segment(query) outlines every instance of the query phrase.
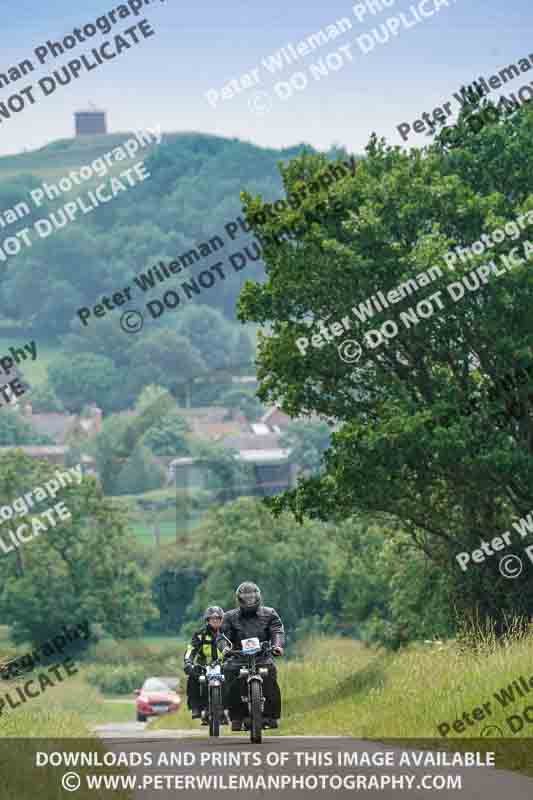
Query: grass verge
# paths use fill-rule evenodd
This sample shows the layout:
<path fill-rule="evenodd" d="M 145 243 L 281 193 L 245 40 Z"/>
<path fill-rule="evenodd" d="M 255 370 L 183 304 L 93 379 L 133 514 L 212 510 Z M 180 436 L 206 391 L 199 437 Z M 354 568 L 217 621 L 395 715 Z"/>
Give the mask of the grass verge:
<path fill-rule="evenodd" d="M 480 653 L 462 653 L 453 641 L 438 647 L 414 645 L 395 655 L 380 649 L 367 648 L 352 639 L 312 638 L 299 646 L 296 659 L 278 662 L 278 675 L 283 701 L 282 724 L 274 735 L 335 735 L 382 741 L 401 747 L 497 752 L 497 766 L 533 775 L 533 762 L 529 739 L 533 731 L 533 723 L 524 725 L 514 736 L 506 719 L 511 715 L 522 716 L 523 708 L 533 704 L 533 636 L 521 641 L 516 640 Z M 184 705 L 179 713 L 150 723 L 150 728 L 199 728 Z M 522 676 L 528 683 L 531 677 L 531 695 L 516 691 L 505 705 L 498 701 L 504 688 L 510 696 L 509 686 Z M 462 718 L 465 711 L 474 723 L 456 731 L 452 727 L 454 720 Z M 471 713 L 488 702 L 490 711 L 483 720 L 473 720 Z M 446 721 L 451 726 L 448 735 L 442 738 L 437 727 Z M 489 725 L 498 726 L 491 732 L 482 732 Z"/>

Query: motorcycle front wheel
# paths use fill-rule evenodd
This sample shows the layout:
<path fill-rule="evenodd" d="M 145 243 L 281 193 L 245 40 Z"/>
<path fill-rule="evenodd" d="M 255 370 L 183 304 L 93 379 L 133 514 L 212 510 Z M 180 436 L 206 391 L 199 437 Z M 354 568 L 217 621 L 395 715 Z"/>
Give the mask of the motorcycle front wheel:
<path fill-rule="evenodd" d="M 220 686 L 211 687 L 211 699 L 209 721 L 209 735 L 211 736 L 218 737 L 220 733 L 220 721 L 223 713 L 222 700 L 222 691 Z"/>
<path fill-rule="evenodd" d="M 262 720 L 261 683 L 257 680 L 252 680 L 250 687 L 250 739 L 253 744 L 260 744 L 262 741 Z"/>

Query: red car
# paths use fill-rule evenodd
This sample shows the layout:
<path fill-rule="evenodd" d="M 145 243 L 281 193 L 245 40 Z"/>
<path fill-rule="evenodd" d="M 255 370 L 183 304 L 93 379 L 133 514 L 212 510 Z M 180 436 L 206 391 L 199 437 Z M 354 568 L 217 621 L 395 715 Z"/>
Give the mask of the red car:
<path fill-rule="evenodd" d="M 181 704 L 181 698 L 177 691 L 179 680 L 176 678 L 172 678 L 150 677 L 144 683 L 142 689 L 137 689 L 134 693 L 137 697 L 136 701 L 137 721 L 145 722 L 148 716 L 157 716 L 172 712 L 178 711 Z"/>

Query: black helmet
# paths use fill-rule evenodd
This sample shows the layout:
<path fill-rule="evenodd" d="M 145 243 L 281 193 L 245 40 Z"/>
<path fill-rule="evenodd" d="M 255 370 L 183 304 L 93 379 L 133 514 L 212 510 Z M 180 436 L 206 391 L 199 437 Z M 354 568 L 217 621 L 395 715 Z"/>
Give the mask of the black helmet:
<path fill-rule="evenodd" d="M 204 616 L 204 620 L 207 621 L 211 617 L 215 616 L 224 617 L 224 611 L 221 607 L 217 606 L 209 606 L 205 611 Z"/>
<path fill-rule="evenodd" d="M 259 588 L 255 583 L 249 582 L 242 582 L 236 590 L 236 600 L 241 609 L 252 612 L 257 610 L 261 603 L 261 593 Z"/>

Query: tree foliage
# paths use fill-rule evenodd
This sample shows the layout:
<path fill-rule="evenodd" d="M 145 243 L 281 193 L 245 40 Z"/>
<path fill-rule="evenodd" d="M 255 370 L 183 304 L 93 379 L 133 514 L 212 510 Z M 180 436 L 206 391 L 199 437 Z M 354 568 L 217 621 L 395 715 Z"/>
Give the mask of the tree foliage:
<path fill-rule="evenodd" d="M 289 628 L 294 628 L 303 617 L 324 613 L 328 582 L 328 561 L 331 557 L 332 548 L 324 534 L 324 526 L 308 522 L 300 526 L 288 514 L 273 522 L 271 515 L 259 502 L 248 498 L 244 498 L 209 513 L 204 523 L 197 531 L 197 546 L 203 554 L 202 567 L 205 577 L 195 595 L 190 615 L 199 615 L 208 604 L 216 603 L 227 609 L 235 607 L 234 590 L 244 579 L 256 582 L 263 591 L 263 604 L 276 607 Z"/>
<path fill-rule="evenodd" d="M 123 380 L 113 361 L 105 356 L 96 355 L 91 353 L 80 353 L 74 360 L 67 356 L 59 356 L 48 368 L 49 380 L 53 390 L 68 410 L 79 412 L 88 403 L 100 404 L 104 411 L 112 410 L 114 402 L 109 398 L 119 390 Z"/>
<path fill-rule="evenodd" d="M 139 494 L 161 488 L 165 485 L 166 473 L 165 469 L 156 462 L 147 448 L 139 444 L 123 465 L 119 472 L 115 477 L 113 489 L 115 494 Z"/>
<path fill-rule="evenodd" d="M 0 415 L 0 446 L 3 447 L 16 445 L 20 446 L 27 445 L 41 445 L 54 444 L 54 442 L 49 436 L 40 433 L 36 431 L 28 420 L 21 416 L 20 412 L 9 408 L 2 408 Z"/>
<path fill-rule="evenodd" d="M 284 447 L 291 449 L 291 462 L 295 462 L 300 468 L 310 474 L 318 474 L 321 468 L 324 454 L 330 445 L 331 433 L 329 426 L 324 422 L 309 422 L 302 420 L 297 420 L 289 423 L 286 431 L 280 438 L 280 444 Z"/>
<path fill-rule="evenodd" d="M 61 498 L 72 515 L 72 521 L 60 522 L 54 527 L 23 545 L 22 562 L 18 551 L 9 554 L 0 560 L 1 586 L 0 604 L 4 620 L 11 625 L 13 638 L 17 642 L 29 639 L 36 644 L 58 634 L 62 626 L 87 620 L 92 624 L 99 623 L 117 639 L 140 634 L 144 620 L 156 613 L 150 601 L 147 581 L 130 557 L 132 545 L 122 517 L 104 496 L 94 479 L 85 477 L 81 485 L 70 485 L 61 490 Z M 15 452 L 5 457 L 0 465 L 0 493 L 2 505 L 48 479 L 53 473 L 53 467 Z"/>
<path fill-rule="evenodd" d="M 133 285 L 133 277 L 161 261 L 167 263 L 216 235 L 224 237 L 225 249 L 220 251 L 221 259 L 238 247 L 238 240 L 233 247 L 223 227 L 241 213 L 239 193 L 243 185 L 274 200 L 279 196 L 280 184 L 276 169 L 277 160 L 291 158 L 301 147 L 282 150 L 262 148 L 237 140 L 207 135 L 181 133 L 169 136 L 144 159 L 150 178 L 130 191 L 120 194 L 110 203 L 44 239 L 38 240 L 16 257 L 16 269 L 6 270 L 1 279 L 3 299 L 13 318 L 26 325 L 38 323 L 38 337 L 66 333 L 72 321 L 72 334 L 93 340 L 99 337 L 98 329 L 105 330 L 114 311 L 82 328 L 75 312 L 79 307 L 91 307 L 105 295 L 109 297 L 120 288 Z M 217 290 L 205 294 L 206 302 L 232 319 L 239 289 L 245 278 L 235 274 L 217 284 Z M 67 174 L 72 163 L 84 163 L 86 154 L 79 142 L 56 142 L 39 152 L 46 168 L 51 157 L 58 170 L 63 160 L 66 168 L 58 175 Z M 1 208 L 8 208 L 27 198 L 28 191 L 42 183 L 42 177 L 26 174 L 3 185 Z M 101 354 L 113 358 L 118 344 L 109 339 Z M 35 218 L 46 216 L 55 206 L 50 202 L 35 211 Z M 247 273 L 259 278 L 263 271 L 259 263 L 248 265 Z M 105 153 L 113 146 L 112 137 L 101 137 L 101 152 Z M 23 156 L 22 169 L 30 173 L 35 159 Z M 159 296 L 161 286 L 145 296 L 151 299 Z M 164 285 L 171 289 L 180 284 L 177 279 Z M 127 345 L 123 334 L 118 341 Z M 86 344 L 84 351 L 94 351 Z"/>
<path fill-rule="evenodd" d="M 271 506 L 323 519 L 346 518 L 355 513 L 385 513 L 400 522 L 417 547 L 445 570 L 457 600 L 502 620 L 507 612 L 531 613 L 531 570 L 510 583 L 500 575 L 496 557 L 462 575 L 454 558 L 459 551 L 475 549 L 481 540 L 509 528 L 512 518 L 532 510 L 533 397 L 526 386 L 515 390 L 516 406 L 504 422 L 488 424 L 484 413 L 462 418 L 457 411 L 474 392 L 481 392 L 484 409 L 496 410 L 502 401 L 485 399 L 494 379 L 520 360 L 533 358 L 533 329 L 529 310 L 533 299 L 533 273 L 527 263 L 490 281 L 479 292 L 468 292 L 459 304 L 444 298 L 445 308 L 407 330 L 399 315 L 413 303 L 408 300 L 392 305 L 365 325 L 351 311 L 378 291 L 386 292 L 437 264 L 443 275 L 429 287 L 417 289 L 416 303 L 487 261 L 487 254 L 456 262 L 454 273 L 446 272 L 443 256 L 450 248 L 463 247 L 533 209 L 529 163 L 533 150 L 533 112 L 525 108 L 473 134 L 460 119 L 460 145 L 452 149 L 439 137 L 424 150 L 404 152 L 372 137 L 355 175 L 336 182 L 324 196 L 320 221 L 304 225 L 304 210 L 312 211 L 319 197 L 308 197 L 299 208 L 286 211 L 277 222 L 255 223 L 261 200 L 246 196 L 246 217 L 257 233 L 280 232 L 287 222 L 299 222 L 302 231 L 291 241 L 269 244 L 265 251 L 268 279 L 263 285 L 248 283 L 241 295 L 239 318 L 272 325 L 271 335 L 260 339 L 258 358 L 261 400 L 278 401 L 289 415 L 314 412 L 342 424 L 326 460 L 326 474 L 306 480 Z M 398 335 L 381 348 L 366 347 L 359 362 L 348 364 L 339 357 L 334 343 L 301 354 L 295 346 L 296 338 L 310 335 L 309 322 L 321 320 L 337 321 L 346 316 L 352 321 L 348 338 L 361 341 L 369 328 L 377 328 L 388 318 L 398 323 Z M 325 158 L 309 155 L 295 159 L 282 173 L 287 193 L 324 169 Z M 510 251 L 508 240 L 491 249 L 488 259 Z M 452 420 L 446 429 L 437 421 L 444 416 Z"/>

